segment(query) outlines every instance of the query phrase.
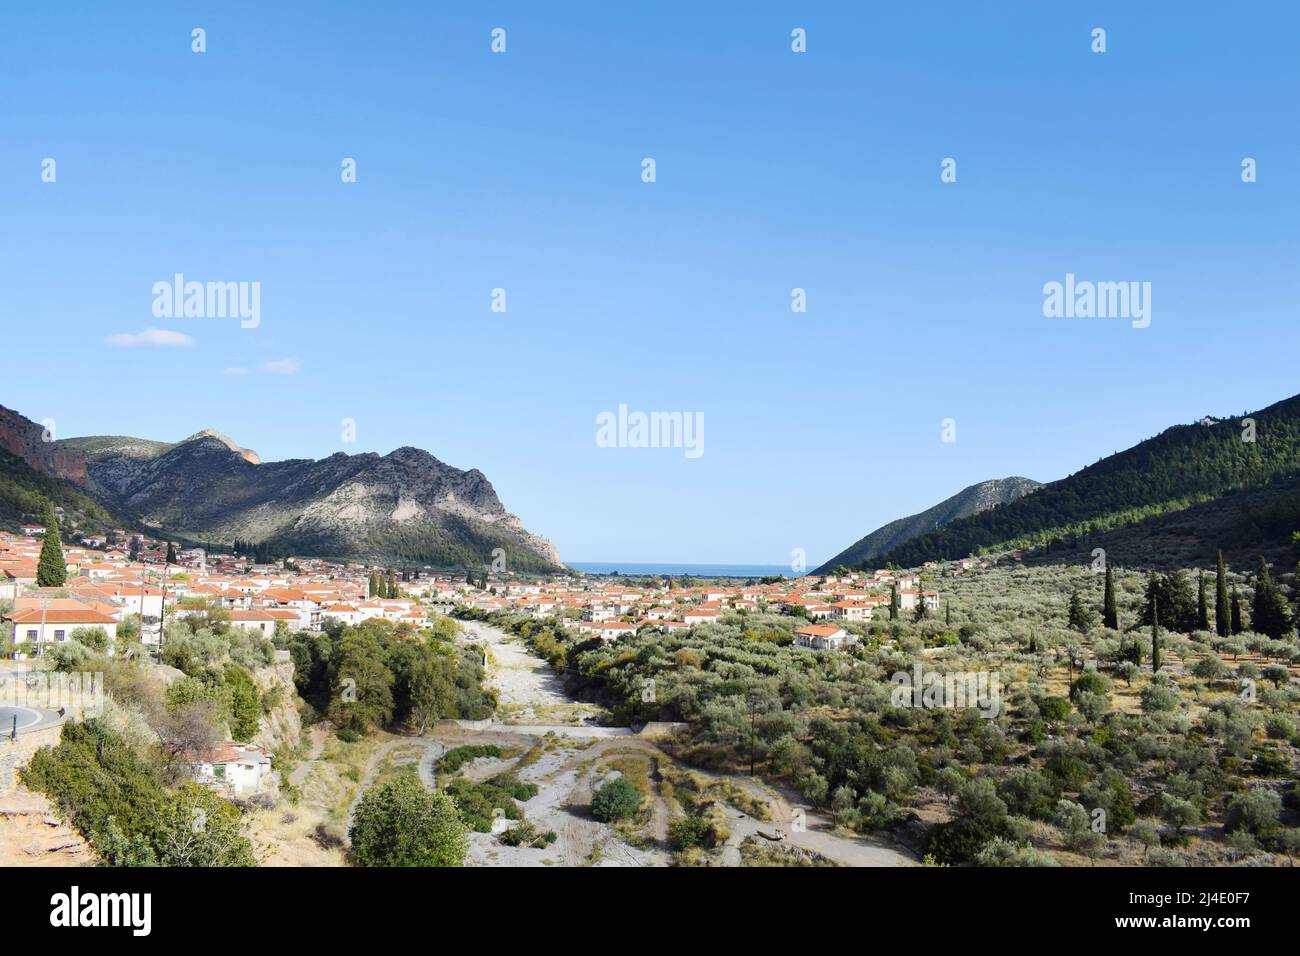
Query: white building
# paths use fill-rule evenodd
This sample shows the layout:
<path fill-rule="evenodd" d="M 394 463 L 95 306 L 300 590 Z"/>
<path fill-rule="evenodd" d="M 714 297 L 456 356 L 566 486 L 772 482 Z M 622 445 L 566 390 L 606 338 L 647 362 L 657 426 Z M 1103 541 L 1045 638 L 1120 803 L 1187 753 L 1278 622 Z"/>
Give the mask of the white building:
<path fill-rule="evenodd" d="M 267 788 L 272 770 L 272 754 L 258 745 L 230 741 L 225 741 L 215 745 L 211 751 L 203 755 L 195 765 L 195 776 L 199 782 L 237 797 L 256 793 Z"/>

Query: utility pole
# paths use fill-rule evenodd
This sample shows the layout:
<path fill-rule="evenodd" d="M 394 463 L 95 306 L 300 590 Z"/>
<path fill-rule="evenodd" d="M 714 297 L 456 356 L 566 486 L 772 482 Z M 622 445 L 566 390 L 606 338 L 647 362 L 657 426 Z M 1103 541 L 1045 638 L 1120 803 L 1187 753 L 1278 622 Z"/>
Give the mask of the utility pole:
<path fill-rule="evenodd" d="M 161 658 L 165 628 L 166 584 L 168 577 L 169 563 L 165 563 L 164 574 L 162 578 L 159 632 L 159 636 L 157 648 L 157 662 L 162 663 Z"/>
<path fill-rule="evenodd" d="M 146 568 L 141 558 L 141 585 L 140 608 L 140 640 L 143 645 L 145 637 L 145 616 L 146 586 Z"/>

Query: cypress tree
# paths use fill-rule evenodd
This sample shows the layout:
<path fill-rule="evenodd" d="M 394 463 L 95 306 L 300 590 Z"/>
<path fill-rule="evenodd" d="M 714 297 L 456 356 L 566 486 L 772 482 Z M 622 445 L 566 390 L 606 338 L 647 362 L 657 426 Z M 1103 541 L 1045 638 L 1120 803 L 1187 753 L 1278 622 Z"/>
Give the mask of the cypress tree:
<path fill-rule="evenodd" d="M 1158 617 L 1158 601 L 1157 599 L 1152 620 L 1152 662 L 1153 674 L 1158 673 L 1161 667 L 1161 656 Z"/>
<path fill-rule="evenodd" d="M 1251 627 L 1256 632 L 1277 640 L 1285 634 L 1289 626 L 1289 613 L 1282 595 L 1272 580 L 1266 563 L 1261 555 L 1259 561 L 1251 613 Z"/>
<path fill-rule="evenodd" d="M 40 587 L 62 587 L 66 581 L 66 563 L 63 556 L 59 528 L 53 507 L 47 499 L 43 511 L 43 522 L 45 526 L 45 533 L 38 561 L 36 584 Z"/>
<path fill-rule="evenodd" d="M 945 626 L 951 626 L 951 607 L 950 602 L 946 601 L 945 604 Z"/>
<path fill-rule="evenodd" d="M 895 583 L 891 585 L 891 595 L 889 609 L 889 620 L 897 620 L 899 611 L 899 599 L 898 595 L 897 584 Z"/>
<path fill-rule="evenodd" d="M 1230 609 L 1230 619 L 1231 633 L 1235 635 L 1241 633 L 1243 629 L 1242 612 L 1240 600 L 1237 585 L 1234 583 L 1231 590 Z"/>
<path fill-rule="evenodd" d="M 1072 591 L 1068 602 L 1067 617 L 1068 623 L 1071 628 L 1082 633 L 1088 631 L 1088 616 L 1085 610 L 1081 599 L 1077 591 Z"/>
<path fill-rule="evenodd" d="M 1230 634 L 1229 600 L 1225 565 L 1222 551 L 1219 549 L 1217 556 L 1215 621 L 1216 631 L 1220 637 L 1226 637 Z"/>
<path fill-rule="evenodd" d="M 1206 632 L 1209 628 L 1207 598 L 1203 571 L 1199 571 L 1198 578 L 1197 621 L 1199 630 Z"/>
<path fill-rule="evenodd" d="M 1107 564 L 1105 574 L 1103 608 L 1103 627 L 1115 630 L 1119 629 L 1117 613 L 1113 569 Z"/>
<path fill-rule="evenodd" d="M 173 543 L 169 541 L 167 546 L 166 559 L 166 563 L 170 564 L 177 563 L 177 554 Z"/>
<path fill-rule="evenodd" d="M 368 588 L 368 597 L 377 597 L 379 588 L 378 580 L 378 574 L 374 572 L 370 576 Z"/>

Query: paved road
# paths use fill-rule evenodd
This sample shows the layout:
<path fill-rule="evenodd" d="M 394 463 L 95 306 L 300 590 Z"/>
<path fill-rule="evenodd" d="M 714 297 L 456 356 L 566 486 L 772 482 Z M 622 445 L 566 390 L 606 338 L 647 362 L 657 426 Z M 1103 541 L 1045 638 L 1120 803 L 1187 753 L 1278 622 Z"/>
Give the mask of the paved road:
<path fill-rule="evenodd" d="M 38 710 L 26 707 L 5 705 L 0 707 L 0 735 L 8 735 L 14 729 L 16 717 L 16 726 L 19 733 L 45 725 L 57 723 L 60 719 L 56 712 Z"/>

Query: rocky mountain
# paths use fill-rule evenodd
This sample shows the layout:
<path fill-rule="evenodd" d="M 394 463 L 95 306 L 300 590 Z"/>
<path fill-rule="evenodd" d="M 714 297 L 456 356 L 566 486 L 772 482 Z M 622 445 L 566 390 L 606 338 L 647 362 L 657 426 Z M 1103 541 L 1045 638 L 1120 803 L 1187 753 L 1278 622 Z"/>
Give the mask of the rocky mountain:
<path fill-rule="evenodd" d="M 40 522 L 45 500 L 52 502 L 64 526 L 91 533 L 103 533 L 120 523 L 120 519 L 87 493 L 77 482 L 85 480 L 85 462 L 77 456 L 58 449 L 45 428 L 0 405 L 0 526 L 12 530 L 24 522 Z"/>
<path fill-rule="evenodd" d="M 818 568 L 814 573 L 826 573 L 841 565 L 850 568 L 861 567 L 910 540 L 937 529 L 955 520 L 979 513 L 1015 500 L 1041 487 L 1041 483 L 1024 477 L 1009 477 L 984 481 L 970 486 L 921 513 L 894 520 L 865 536 Z"/>
<path fill-rule="evenodd" d="M 174 444 L 119 436 L 62 439 L 46 449 L 27 440 L 34 425 L 8 409 L 0 409 L 0 444 L 36 470 L 65 479 L 113 511 L 161 533 L 194 542 L 229 544 L 236 539 L 268 544 L 273 553 L 448 567 L 480 567 L 492 560 L 494 549 L 502 548 L 508 570 L 552 570 L 561 566 L 558 552 L 550 542 L 527 531 L 517 517 L 506 511 L 487 478 L 478 470 L 461 471 L 418 449 L 405 446 L 387 455 L 338 453 L 321 460 L 304 459 L 267 462 L 218 432 L 207 429 Z"/>

